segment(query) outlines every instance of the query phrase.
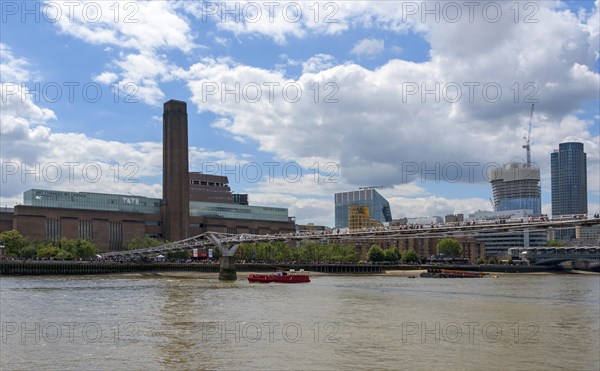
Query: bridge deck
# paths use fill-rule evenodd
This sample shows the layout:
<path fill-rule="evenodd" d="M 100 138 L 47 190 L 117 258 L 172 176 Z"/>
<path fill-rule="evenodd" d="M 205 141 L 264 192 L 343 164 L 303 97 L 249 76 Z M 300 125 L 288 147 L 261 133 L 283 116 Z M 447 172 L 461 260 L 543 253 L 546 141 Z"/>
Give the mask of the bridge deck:
<path fill-rule="evenodd" d="M 500 224 L 496 223 L 486 223 L 452 226 L 425 226 L 418 228 L 385 228 L 339 233 L 332 231 L 328 233 L 314 233 L 310 234 L 304 233 L 268 235 L 238 234 L 231 234 L 212 232 L 208 232 L 186 239 L 150 248 L 134 250 L 108 252 L 100 255 L 104 258 L 152 255 L 206 247 L 216 245 L 214 239 L 225 245 L 240 243 L 248 243 L 278 241 L 285 241 L 322 240 L 367 239 L 409 238 L 417 235 L 421 237 L 445 237 L 449 236 L 460 237 L 475 236 L 482 232 L 495 231 L 505 231 L 525 229 L 570 228 L 568 227 L 600 225 L 600 219 L 551 220 L 524 222 L 512 222 Z"/>

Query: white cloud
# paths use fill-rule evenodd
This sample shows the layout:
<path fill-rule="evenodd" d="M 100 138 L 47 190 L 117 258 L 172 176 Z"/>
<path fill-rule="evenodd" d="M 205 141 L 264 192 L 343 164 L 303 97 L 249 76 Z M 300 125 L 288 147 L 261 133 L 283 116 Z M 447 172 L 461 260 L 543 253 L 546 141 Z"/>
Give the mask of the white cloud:
<path fill-rule="evenodd" d="M 388 198 L 394 219 L 405 217 L 426 217 L 437 216 L 444 217 L 444 215 L 462 213 L 466 217 L 471 213 L 480 210 L 490 210 L 490 205 L 488 200 L 478 198 L 450 199 L 432 195 L 427 197 L 408 198 L 394 197 Z"/>
<path fill-rule="evenodd" d="M 104 84 L 109 85 L 113 83 L 118 80 L 118 75 L 114 73 L 110 72 L 104 72 L 94 78 L 94 81 Z"/>
<path fill-rule="evenodd" d="M 245 3 L 234 1 L 216 3 L 208 2 L 182 2 L 179 6 L 202 22 L 213 21 L 220 30 L 231 32 L 237 37 L 245 35 L 252 37 L 260 36 L 272 39 L 276 43 L 284 45 L 289 38 L 301 39 L 311 35 L 337 35 L 354 28 L 379 28 L 396 32 L 405 32 L 420 20 L 420 14 L 407 16 L 403 14 L 398 2 L 380 1 L 322 2 L 318 3 L 304 2 L 251 2 Z"/>
<path fill-rule="evenodd" d="M 390 188 L 428 175 L 443 181 L 468 183 L 484 181 L 487 165 L 525 158 L 521 137 L 527 129 L 530 105 L 525 98 L 537 98 L 532 137 L 533 160 L 542 166 L 543 188 L 548 186 L 550 152 L 561 142 L 576 137 L 585 143 L 588 160 L 589 178 L 599 179 L 598 134 L 589 131 L 593 124 L 572 115 L 585 101 L 598 99 L 599 74 L 595 72 L 594 29 L 568 12 L 553 10 L 553 4 L 540 3 L 537 24 L 516 23 L 510 18 L 494 24 L 480 20 L 476 22 L 416 24 L 409 23 L 425 35 L 431 46 L 431 61 L 419 63 L 393 59 L 373 71 L 351 63 L 312 70 L 310 62 L 298 79 L 291 80 L 282 72 L 241 65 L 235 62 L 206 58 L 177 75 L 187 81 L 192 94 L 192 101 L 203 111 L 210 111 L 227 118 L 220 127 L 238 138 L 243 137 L 256 141 L 261 150 L 272 153 L 279 159 L 296 161 L 307 169 L 314 161 L 333 162 L 340 166 L 343 182 L 351 188 L 366 184 L 382 184 Z M 489 200 L 476 198 L 456 201 L 430 195 L 414 194 L 394 202 L 416 214 L 420 204 L 430 213 L 489 209 Z M 267 99 L 267 88 L 262 89 L 263 97 L 254 103 L 241 97 L 239 103 L 220 94 L 206 95 L 202 88 L 213 82 L 219 86 L 279 84 L 274 103 Z M 281 98 L 281 87 L 290 83 L 297 84 L 303 91 L 302 99 L 293 103 Z M 591 180 L 588 188 L 596 196 L 600 191 L 598 182 Z M 494 90 L 484 90 L 485 86 L 501 89 L 502 95 L 494 102 Z M 323 103 L 328 93 L 332 93 L 338 103 Z M 324 86 L 329 83 L 338 88 L 324 92 Z M 315 82 L 320 88 L 316 104 L 314 91 Z M 457 85 L 461 90 L 461 96 L 453 101 Z M 324 195 L 328 190 L 314 193 L 312 198 Z M 409 95 L 409 88 L 417 88 L 418 92 Z M 315 56 L 315 61 L 322 62 L 322 56 Z M 437 94 L 426 93 L 436 87 Z"/>
<path fill-rule="evenodd" d="M 195 46 L 191 33 L 191 29 L 186 19 L 177 13 L 178 4 L 164 1 L 131 1 L 118 3 L 86 1 L 74 6 L 72 2 L 50 2 L 54 6 L 60 6 L 62 15 L 55 24 L 61 32 L 83 40 L 91 44 L 106 45 L 117 48 L 121 51 L 112 63 L 121 68 L 119 86 L 135 84 L 135 96 L 147 104 L 158 105 L 165 97 L 159 85 L 161 81 L 170 79 L 169 72 L 173 67 L 161 52 L 172 50 L 178 50 L 188 54 Z M 112 84 L 117 81 L 115 73 L 106 71 L 96 76 L 96 81 Z M 87 9 L 99 9 L 99 13 L 86 15 L 82 10 L 87 3 L 94 4 Z M 118 4 L 118 12 L 114 6 Z M 131 90 L 124 91 L 127 95 Z"/>
<path fill-rule="evenodd" d="M 229 39 L 224 37 L 216 36 L 214 40 L 215 40 L 215 44 L 216 43 L 223 46 L 227 47 L 231 44 L 230 43 Z"/>
<path fill-rule="evenodd" d="M 56 114 L 52 110 L 41 107 L 31 100 L 31 95 L 18 84 L 2 82 L 1 98 L 3 103 L 0 113 L 0 162 L 2 166 L 2 186 L 0 190 L 0 205 L 12 206 L 16 203 L 22 202 L 22 194 L 26 189 L 35 188 L 75 191 L 104 192 L 127 194 L 135 188 L 135 193 L 151 197 L 161 197 L 162 185 L 152 179 L 162 174 L 162 142 L 127 142 L 97 139 L 82 133 L 69 132 L 65 133 L 55 132 L 49 126 L 51 122 L 58 121 Z M 189 152 L 191 169 L 196 170 L 205 162 L 222 163 L 234 163 L 242 161 L 234 154 L 224 151 L 212 151 L 191 146 Z M 15 57 L 7 46 L 3 45 L 2 71 L 11 71 L 10 77 L 20 76 L 24 78 L 30 76 L 25 68 L 29 65 L 25 59 Z"/>
<path fill-rule="evenodd" d="M 0 65 L 2 73 L 2 81 L 6 82 L 19 83 L 29 79 L 29 71 L 27 70 L 29 63 L 25 59 L 17 58 L 13 55 L 12 51 L 5 43 L 0 43 Z"/>
<path fill-rule="evenodd" d="M 308 59 L 302 63 L 302 73 L 315 73 L 333 67 L 335 64 L 335 57 L 327 54 L 318 54 Z"/>
<path fill-rule="evenodd" d="M 67 9 L 58 26 L 63 33 L 116 51 L 111 64 L 119 70 L 97 73 L 97 80 L 106 83 L 135 81 L 145 102 L 155 105 L 165 97 L 160 84 L 176 78 L 186 82 L 198 111 L 217 113 L 218 117 L 213 125 L 240 142 L 257 143 L 261 151 L 271 153 L 282 161 L 297 161 L 305 170 L 315 163 L 333 162 L 341 171 L 338 185 L 310 185 L 270 184 L 256 188 L 256 202 L 292 203 L 292 214 L 331 221 L 333 192 L 371 184 L 384 184 L 393 203 L 394 214 L 421 215 L 488 208 L 488 201 L 475 198 L 452 200 L 435 196 L 412 181 L 429 173 L 445 179 L 452 164 L 459 164 L 463 175 L 459 182 L 481 181 L 484 163 L 501 162 L 524 157 L 521 138 L 527 127 L 529 103 L 523 102 L 529 93 L 537 100 L 532 137 L 533 160 L 542 166 L 543 188 L 549 187 L 549 153 L 566 139 L 583 141 L 588 154 L 589 188 L 596 196 L 600 191 L 600 137 L 589 129 L 599 124 L 574 117 L 584 101 L 598 100 L 598 6 L 589 14 L 576 15 L 565 10 L 559 2 L 535 2 L 537 23 L 513 22 L 510 2 L 500 3 L 506 16 L 496 24 L 477 18 L 475 22 L 421 22 L 421 14 L 406 16 L 396 2 L 373 2 L 363 1 L 332 3 L 333 9 L 320 8 L 321 23 L 314 21 L 310 2 L 300 3 L 304 16 L 300 22 L 289 22 L 277 11 L 273 23 L 265 16 L 258 22 L 221 21 L 219 12 L 211 17 L 218 28 L 239 36 L 266 37 L 284 45 L 288 39 L 320 34 L 334 35 L 354 29 L 393 31 L 399 35 L 410 31 L 423 36 L 430 45 L 430 61 L 418 63 L 392 59 L 373 71 L 352 63 L 339 64 L 331 54 L 317 54 L 302 63 L 302 75 L 293 81 L 283 71 L 244 66 L 227 57 L 204 58 L 188 68 L 174 65 L 168 52 L 188 53 L 195 48 L 195 33 L 188 17 L 201 20 L 203 2 L 137 2 L 136 24 L 103 19 L 93 25 L 76 13 L 74 22 L 69 22 Z M 78 158 L 88 161 L 111 158 L 117 161 L 139 160 L 146 174 L 155 173 L 160 164 L 156 143 L 126 143 L 95 140 L 82 134 L 52 132 L 48 123 L 56 118 L 54 113 L 29 101 L 10 98 L 2 117 L 3 153 L 11 153 L 15 160 L 24 161 Z M 259 84 L 263 95 L 256 103 L 242 98 L 239 104 L 218 94 L 206 96 L 204 87 L 216 83 L 218 88 Z M 28 79 L 27 61 L 15 57 L 2 45 L 3 80 L 6 75 L 20 81 Z M 353 48 L 355 55 L 368 56 L 384 52 L 384 40 L 373 38 L 360 40 Z M 235 161 L 235 155 L 194 148 L 194 164 L 204 158 Z M 297 103 L 282 100 L 282 87 L 291 83 L 301 87 L 303 95 Z M 502 88 L 502 100 L 493 103 L 481 90 L 486 83 Z M 445 100 L 457 83 L 463 95 L 454 103 Z M 424 89 L 439 83 L 442 94 L 422 95 Z M 273 103 L 265 84 L 278 84 Z M 468 176 L 471 162 L 478 162 L 473 180 Z M 95 184 L 96 188 L 118 189 L 119 185 Z M 321 22 L 328 14 L 339 23 Z M 473 98 L 466 83 L 476 83 Z M 416 87 L 420 91 L 411 96 L 406 89 Z M 35 148 L 30 143 L 53 143 Z M 87 154 L 82 146 L 89 145 L 91 152 Z M 9 149 L 8 137 L 15 141 Z"/>
<path fill-rule="evenodd" d="M 356 43 L 350 53 L 357 55 L 357 56 L 372 57 L 376 56 L 380 54 L 384 51 L 384 41 L 376 39 L 363 39 Z"/>

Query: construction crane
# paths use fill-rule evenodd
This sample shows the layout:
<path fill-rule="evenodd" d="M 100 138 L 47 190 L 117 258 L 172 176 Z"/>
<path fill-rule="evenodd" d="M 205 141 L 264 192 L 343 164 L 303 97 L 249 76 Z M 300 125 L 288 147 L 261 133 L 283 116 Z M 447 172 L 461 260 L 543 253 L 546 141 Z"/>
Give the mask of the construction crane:
<path fill-rule="evenodd" d="M 530 144 L 530 140 L 532 125 L 532 120 L 534 109 L 534 104 L 532 104 L 531 109 L 529 125 L 528 130 L 527 137 L 523 136 L 525 137 L 522 138 L 526 140 L 526 144 L 523 145 L 522 148 L 526 149 L 527 162 L 526 164 L 528 168 L 531 167 L 531 153 L 530 148 L 531 150 Z"/>

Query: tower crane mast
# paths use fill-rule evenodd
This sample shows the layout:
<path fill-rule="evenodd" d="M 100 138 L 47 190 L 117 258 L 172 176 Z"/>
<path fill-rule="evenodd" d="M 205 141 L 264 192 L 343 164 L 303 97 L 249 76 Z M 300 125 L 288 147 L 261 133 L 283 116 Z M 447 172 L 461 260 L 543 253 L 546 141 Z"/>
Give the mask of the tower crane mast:
<path fill-rule="evenodd" d="M 532 125 L 532 120 L 534 109 L 534 104 L 532 104 L 531 108 L 530 119 L 528 129 L 527 137 L 522 138 L 526 140 L 526 144 L 523 145 L 522 148 L 526 149 L 526 155 L 527 160 L 526 164 L 528 168 L 531 167 L 531 153 L 530 140 Z"/>

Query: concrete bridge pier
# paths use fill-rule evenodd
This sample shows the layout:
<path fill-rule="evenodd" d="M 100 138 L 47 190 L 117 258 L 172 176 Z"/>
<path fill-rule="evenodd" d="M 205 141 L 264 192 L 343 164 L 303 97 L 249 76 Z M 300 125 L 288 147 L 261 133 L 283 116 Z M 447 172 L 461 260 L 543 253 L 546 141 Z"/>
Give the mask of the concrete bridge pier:
<path fill-rule="evenodd" d="M 229 281 L 233 281 L 237 280 L 237 274 L 235 269 L 234 260 L 234 256 L 221 256 L 220 261 L 219 280 Z"/>
<path fill-rule="evenodd" d="M 218 237 L 211 233 L 207 233 L 207 237 L 214 243 L 221 253 L 220 261 L 219 280 L 229 281 L 233 281 L 237 280 L 237 276 L 234 263 L 235 261 L 234 256 L 239 246 L 239 243 L 235 243 L 228 247 L 225 243 L 218 239 Z"/>

